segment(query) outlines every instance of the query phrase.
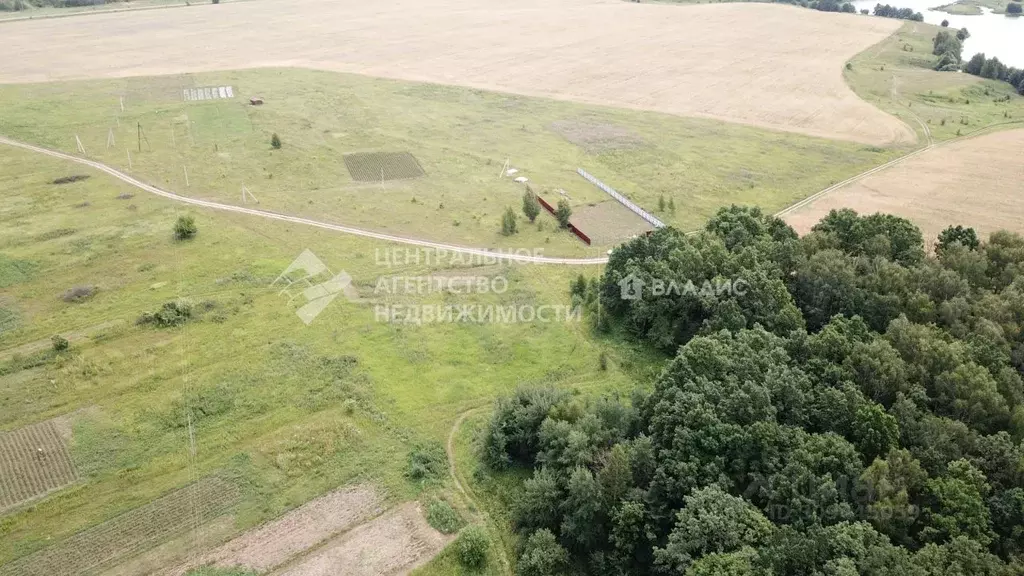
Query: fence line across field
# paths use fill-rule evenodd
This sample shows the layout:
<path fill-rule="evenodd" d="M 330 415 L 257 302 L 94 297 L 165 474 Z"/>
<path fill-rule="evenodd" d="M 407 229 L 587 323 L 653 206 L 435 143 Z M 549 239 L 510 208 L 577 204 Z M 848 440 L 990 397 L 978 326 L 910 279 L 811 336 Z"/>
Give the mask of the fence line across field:
<path fill-rule="evenodd" d="M 644 210 L 621 194 L 581 168 L 577 168 L 577 172 L 584 178 L 611 196 L 620 203 L 656 228 L 666 227 L 664 223 Z"/>

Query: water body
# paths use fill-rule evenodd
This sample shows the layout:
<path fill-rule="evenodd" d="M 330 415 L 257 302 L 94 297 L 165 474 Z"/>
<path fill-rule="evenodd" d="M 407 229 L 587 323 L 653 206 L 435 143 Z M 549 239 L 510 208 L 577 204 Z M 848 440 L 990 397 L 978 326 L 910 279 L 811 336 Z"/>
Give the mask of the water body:
<path fill-rule="evenodd" d="M 950 28 L 967 28 L 971 35 L 964 43 L 963 60 L 967 61 L 975 54 L 982 52 L 988 57 L 996 56 L 1005 64 L 1024 69 L 1024 17 L 1010 17 L 1000 14 L 993 14 L 989 8 L 981 8 L 984 13 L 980 15 L 954 15 L 932 9 L 948 3 L 944 0 L 857 0 L 852 2 L 858 11 L 865 9 L 872 11 L 877 3 L 888 4 L 901 8 L 909 8 L 922 14 L 925 22 L 938 25 L 944 20 L 948 20 Z"/>

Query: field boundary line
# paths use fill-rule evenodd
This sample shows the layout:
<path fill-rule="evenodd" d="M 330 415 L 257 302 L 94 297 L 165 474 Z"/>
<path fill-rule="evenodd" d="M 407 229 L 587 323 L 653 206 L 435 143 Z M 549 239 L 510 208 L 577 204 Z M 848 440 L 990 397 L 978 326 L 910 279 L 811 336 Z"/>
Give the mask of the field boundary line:
<path fill-rule="evenodd" d="M 780 218 L 815 201 L 819 198 L 864 178 L 892 167 L 927 151 L 957 142 L 963 141 L 983 135 L 988 132 L 1012 125 L 1024 125 L 1024 120 L 1012 120 L 1005 122 L 1001 122 L 981 127 L 967 134 L 955 138 L 933 143 L 905 154 L 886 163 L 846 179 L 797 202 L 775 213 L 774 216 Z"/>
<path fill-rule="evenodd" d="M 220 210 L 320 228 L 368 238 L 490 258 L 500 260 L 539 264 L 594 265 L 607 263 L 607 256 L 588 258 L 567 258 L 536 256 L 524 254 L 498 252 L 487 249 L 459 246 L 393 235 L 273 212 L 248 208 L 182 196 L 146 183 L 107 165 L 84 158 L 13 140 L 0 136 L 0 143 L 20 148 L 87 166 L 105 173 L 144 191 L 178 202 L 216 210 Z"/>

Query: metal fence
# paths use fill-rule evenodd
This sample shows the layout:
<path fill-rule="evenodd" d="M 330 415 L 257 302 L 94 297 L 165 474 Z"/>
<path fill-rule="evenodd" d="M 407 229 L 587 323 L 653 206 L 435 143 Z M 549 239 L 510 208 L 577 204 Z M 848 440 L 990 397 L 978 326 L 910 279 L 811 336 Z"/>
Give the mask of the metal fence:
<path fill-rule="evenodd" d="M 656 228 L 660 228 L 666 226 L 663 222 L 647 212 L 615 190 L 581 168 L 577 168 L 577 172 L 584 178 L 608 194 L 613 198 Z"/>

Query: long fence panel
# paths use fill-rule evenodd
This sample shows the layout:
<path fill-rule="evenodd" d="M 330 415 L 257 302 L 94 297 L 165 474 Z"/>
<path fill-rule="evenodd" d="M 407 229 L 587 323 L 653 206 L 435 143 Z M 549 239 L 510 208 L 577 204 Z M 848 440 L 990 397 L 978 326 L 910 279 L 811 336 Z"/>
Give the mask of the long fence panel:
<path fill-rule="evenodd" d="M 577 172 L 584 178 L 593 184 L 656 228 L 660 228 L 666 226 L 663 222 L 647 212 L 615 190 L 581 168 L 577 168 Z"/>

